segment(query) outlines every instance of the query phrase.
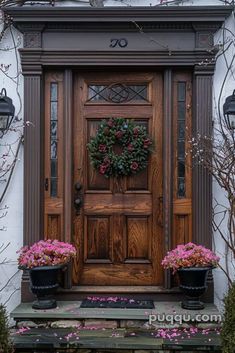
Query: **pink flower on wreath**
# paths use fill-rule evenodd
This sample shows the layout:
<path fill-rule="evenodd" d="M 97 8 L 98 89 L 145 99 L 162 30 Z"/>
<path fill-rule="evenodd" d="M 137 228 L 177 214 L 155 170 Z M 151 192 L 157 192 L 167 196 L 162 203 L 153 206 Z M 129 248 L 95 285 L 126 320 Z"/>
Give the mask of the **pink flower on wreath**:
<path fill-rule="evenodd" d="M 131 167 L 132 170 L 136 171 L 137 170 L 139 166 L 137 162 L 133 161 L 135 162 L 132 162 L 130 167 Z"/>
<path fill-rule="evenodd" d="M 132 152 L 134 150 L 134 146 L 130 143 L 130 145 L 129 143 L 127 147 L 128 151 Z"/>
<path fill-rule="evenodd" d="M 103 163 L 102 164 L 108 167 L 110 164 L 111 163 L 109 157 L 105 157 Z"/>
<path fill-rule="evenodd" d="M 118 130 L 115 134 L 115 136 L 117 139 L 121 139 L 123 135 L 123 132 L 119 130 L 119 132 Z"/>
<path fill-rule="evenodd" d="M 103 164 L 101 164 L 99 168 L 99 172 L 102 174 L 106 174 L 105 173 L 107 169 L 107 165 Z"/>
<path fill-rule="evenodd" d="M 139 128 L 138 127 L 134 127 L 133 131 L 134 135 L 138 135 L 139 133 Z"/>
<path fill-rule="evenodd" d="M 143 146 L 145 149 L 149 147 L 150 144 L 151 146 L 151 140 L 148 138 L 147 137 L 144 141 L 144 145 Z"/>
<path fill-rule="evenodd" d="M 100 144 L 98 150 L 99 148 L 99 152 L 104 153 L 106 152 L 107 148 L 108 147 L 104 144 Z"/>
<path fill-rule="evenodd" d="M 112 119 L 110 119 L 107 123 L 107 124 L 109 127 L 113 127 L 114 123 Z"/>

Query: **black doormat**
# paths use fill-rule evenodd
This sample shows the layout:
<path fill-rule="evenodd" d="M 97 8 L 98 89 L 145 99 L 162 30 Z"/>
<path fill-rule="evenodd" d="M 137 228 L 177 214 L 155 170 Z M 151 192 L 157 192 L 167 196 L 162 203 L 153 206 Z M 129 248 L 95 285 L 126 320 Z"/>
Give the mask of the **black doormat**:
<path fill-rule="evenodd" d="M 121 297 L 88 297 L 82 301 L 80 308 L 117 308 L 126 309 L 124 308 L 133 309 L 152 309 L 154 308 L 154 304 L 152 300 L 137 300 Z"/>

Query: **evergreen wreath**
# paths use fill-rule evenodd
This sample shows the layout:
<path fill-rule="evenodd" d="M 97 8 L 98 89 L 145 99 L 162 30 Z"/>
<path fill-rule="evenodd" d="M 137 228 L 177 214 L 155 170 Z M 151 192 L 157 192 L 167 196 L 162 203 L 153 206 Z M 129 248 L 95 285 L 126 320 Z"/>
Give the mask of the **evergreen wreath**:
<path fill-rule="evenodd" d="M 136 173 L 146 168 L 148 164 L 148 157 L 152 149 L 152 141 L 148 135 L 145 127 L 140 125 L 136 125 L 130 120 L 123 118 L 110 118 L 102 121 L 98 128 L 96 136 L 91 139 L 87 146 L 88 147 L 91 163 L 98 172 L 106 177 L 115 176 L 128 176 Z"/>

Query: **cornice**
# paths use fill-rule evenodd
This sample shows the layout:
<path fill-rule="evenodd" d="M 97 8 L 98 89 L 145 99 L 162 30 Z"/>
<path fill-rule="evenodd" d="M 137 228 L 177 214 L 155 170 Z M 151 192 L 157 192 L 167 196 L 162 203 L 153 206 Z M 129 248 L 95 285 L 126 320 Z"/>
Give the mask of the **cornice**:
<path fill-rule="evenodd" d="M 148 66 L 146 67 L 181 66 L 196 66 L 200 67 L 200 71 L 206 72 L 208 69 L 210 72 L 214 64 L 214 52 L 206 52 L 203 50 L 188 51 L 172 52 L 170 54 L 166 51 L 154 52 L 148 52 L 134 51 L 130 52 L 126 51 L 125 53 L 115 51 L 115 52 L 70 51 L 46 50 L 32 48 L 30 49 L 20 49 L 20 51 L 23 75 L 32 74 L 40 74 L 43 67 L 57 66 L 58 67 L 66 66 L 78 68 L 78 67 L 119 66 L 132 67 L 136 66 L 141 67 Z"/>
<path fill-rule="evenodd" d="M 74 23 L 91 22 L 100 22 L 104 23 L 117 22 L 121 23 L 126 22 L 140 21 L 141 22 L 160 22 L 164 23 L 171 22 L 194 22 L 201 23 L 222 22 L 232 13 L 232 7 L 223 5 L 224 6 L 180 6 L 132 7 L 128 8 L 124 7 L 109 7 L 103 8 L 81 7 L 42 7 L 38 6 L 16 7 L 9 7 L 2 9 L 5 13 L 12 17 L 15 23 L 39 22 L 41 23 L 60 22 L 65 22 L 69 21 Z"/>

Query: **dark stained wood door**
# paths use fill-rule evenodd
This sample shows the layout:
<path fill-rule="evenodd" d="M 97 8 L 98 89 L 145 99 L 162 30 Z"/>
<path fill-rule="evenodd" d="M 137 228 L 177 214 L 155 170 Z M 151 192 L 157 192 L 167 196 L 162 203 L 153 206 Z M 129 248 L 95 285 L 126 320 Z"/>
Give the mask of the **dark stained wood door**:
<path fill-rule="evenodd" d="M 90 285 L 157 285 L 162 283 L 162 269 L 160 263 L 163 256 L 162 198 L 162 75 L 157 73 L 107 73 L 103 74 L 94 72 L 82 75 L 76 74 L 74 82 L 74 120 L 73 125 L 74 143 L 74 162 L 73 197 L 82 199 L 82 205 L 79 212 L 74 211 L 74 240 L 78 249 L 78 255 L 73 274 L 75 284 Z M 94 170 L 90 163 L 87 145 L 91 137 L 96 134 L 97 128 L 102 119 L 111 117 L 121 117 L 135 120 L 135 124 L 142 124 L 146 126 L 154 142 L 154 150 L 149 160 L 148 168 L 135 176 L 107 179 Z M 77 182 L 81 184 L 81 190 L 76 189 Z"/>

